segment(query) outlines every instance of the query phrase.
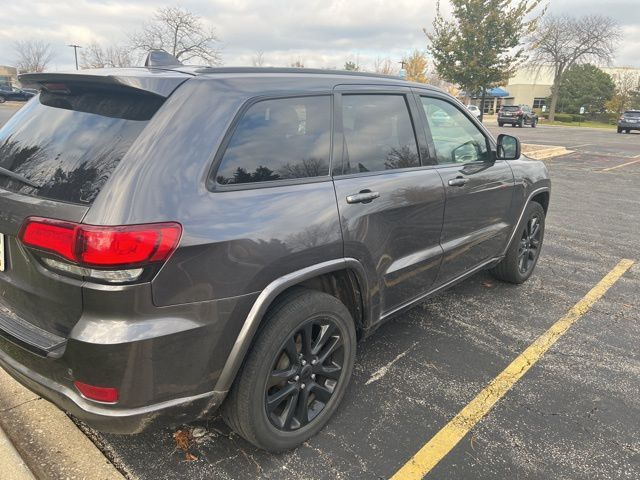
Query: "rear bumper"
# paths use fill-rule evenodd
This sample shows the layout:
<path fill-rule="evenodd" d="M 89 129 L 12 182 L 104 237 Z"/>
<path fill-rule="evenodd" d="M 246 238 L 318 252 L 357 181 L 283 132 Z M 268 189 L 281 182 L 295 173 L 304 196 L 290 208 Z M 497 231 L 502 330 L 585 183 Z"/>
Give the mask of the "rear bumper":
<path fill-rule="evenodd" d="M 518 123 L 521 119 L 522 121 L 522 117 L 512 116 L 514 117 L 503 117 L 499 116 L 498 118 L 498 122 L 501 123 Z"/>
<path fill-rule="evenodd" d="M 24 386 L 90 426 L 104 432 L 123 434 L 132 434 L 158 427 L 176 425 L 188 422 L 201 417 L 207 413 L 216 409 L 223 402 L 227 392 L 217 392 L 213 391 L 189 397 L 184 397 L 146 406 L 134 408 L 118 408 L 111 406 L 104 406 L 84 399 L 79 393 L 36 372 L 20 364 L 0 348 L 0 366 L 17 381 Z"/>
<path fill-rule="evenodd" d="M 635 123 L 619 122 L 618 124 L 618 128 L 633 130 L 640 130 L 640 123 Z"/>

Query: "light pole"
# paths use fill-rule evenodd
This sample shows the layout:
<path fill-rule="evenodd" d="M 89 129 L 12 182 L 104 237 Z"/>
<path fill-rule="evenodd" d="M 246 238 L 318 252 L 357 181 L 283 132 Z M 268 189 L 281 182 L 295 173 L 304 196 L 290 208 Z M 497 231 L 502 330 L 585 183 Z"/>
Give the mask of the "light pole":
<path fill-rule="evenodd" d="M 75 62 L 76 70 L 78 70 L 78 63 L 77 50 L 78 48 L 82 48 L 80 45 L 70 44 L 66 46 L 68 46 L 74 48 Z"/>

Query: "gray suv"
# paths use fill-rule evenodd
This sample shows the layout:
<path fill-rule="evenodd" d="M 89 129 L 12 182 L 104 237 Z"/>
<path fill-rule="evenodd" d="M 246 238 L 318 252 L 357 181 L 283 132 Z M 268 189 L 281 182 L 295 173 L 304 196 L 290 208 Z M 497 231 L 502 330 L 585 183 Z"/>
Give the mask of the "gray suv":
<path fill-rule="evenodd" d="M 545 165 L 521 156 L 518 139 L 501 134 L 496 141 L 462 104 L 438 89 L 387 76 L 305 69 L 209 68 L 150 63 L 146 68 L 27 74 L 20 81 L 42 90 L 0 130 L 0 365 L 21 383 L 100 431 L 132 434 L 157 425 L 178 424 L 209 417 L 218 407 L 231 428 L 259 447 L 273 451 L 287 450 L 320 431 L 339 406 L 353 370 L 357 343 L 390 317 L 485 268 L 504 281 L 522 283 L 531 275 L 540 254 L 551 186 Z"/>

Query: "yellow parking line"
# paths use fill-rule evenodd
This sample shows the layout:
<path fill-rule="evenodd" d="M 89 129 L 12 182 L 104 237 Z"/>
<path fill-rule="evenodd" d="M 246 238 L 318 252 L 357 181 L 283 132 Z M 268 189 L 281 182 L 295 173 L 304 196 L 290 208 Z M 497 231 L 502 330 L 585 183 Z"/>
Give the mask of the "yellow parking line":
<path fill-rule="evenodd" d="M 635 160 L 615 166 L 606 168 L 600 171 L 605 172 L 623 167 L 640 162 L 640 158 L 636 160 Z"/>
<path fill-rule="evenodd" d="M 583 316 L 634 263 L 632 260 L 623 259 L 595 286 L 559 320 L 534 342 L 495 378 L 445 426 L 420 449 L 408 462 L 393 475 L 392 480 L 404 480 L 421 479 L 430 472 L 491 409 L 513 386 L 577 320 Z"/>

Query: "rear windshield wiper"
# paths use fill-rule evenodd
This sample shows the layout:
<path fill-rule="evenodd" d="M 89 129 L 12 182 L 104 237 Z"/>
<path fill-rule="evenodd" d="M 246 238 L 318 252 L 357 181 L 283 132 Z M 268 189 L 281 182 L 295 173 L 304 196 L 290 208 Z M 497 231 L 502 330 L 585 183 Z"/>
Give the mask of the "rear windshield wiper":
<path fill-rule="evenodd" d="M 19 174 L 3 167 L 0 167 L 0 175 L 2 175 L 21 182 L 32 187 L 38 189 L 42 186 L 38 184 Z"/>

